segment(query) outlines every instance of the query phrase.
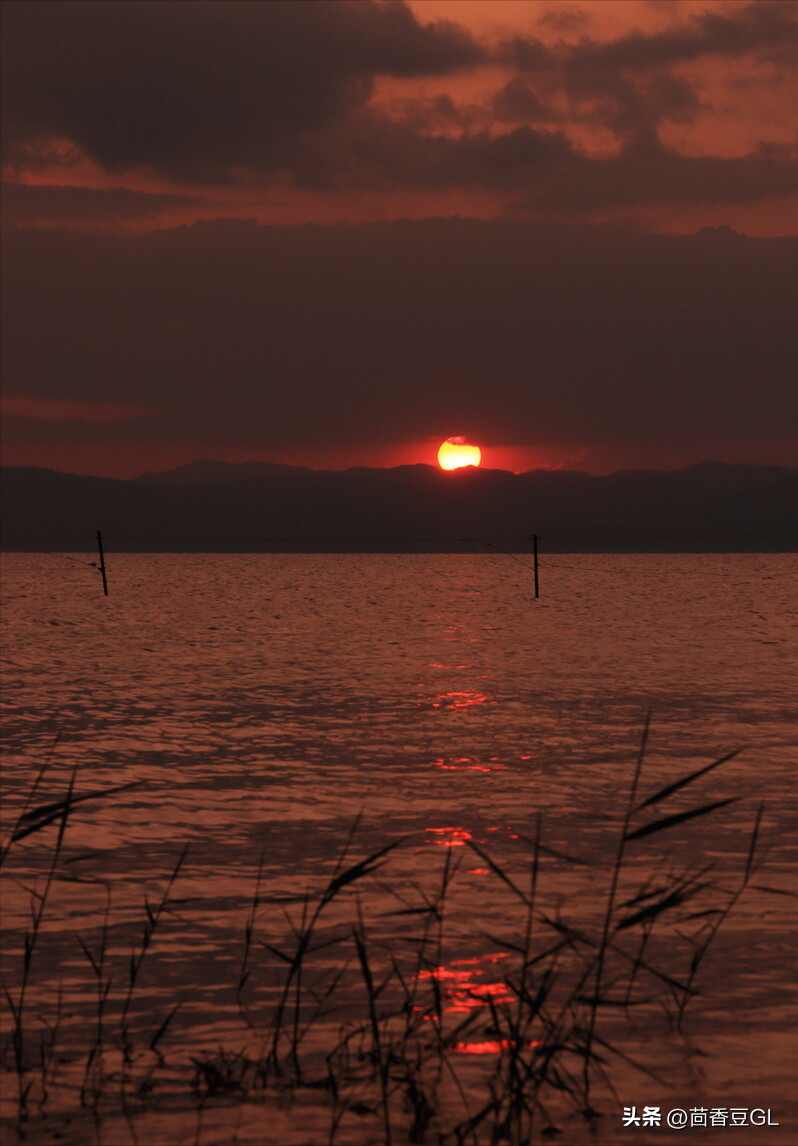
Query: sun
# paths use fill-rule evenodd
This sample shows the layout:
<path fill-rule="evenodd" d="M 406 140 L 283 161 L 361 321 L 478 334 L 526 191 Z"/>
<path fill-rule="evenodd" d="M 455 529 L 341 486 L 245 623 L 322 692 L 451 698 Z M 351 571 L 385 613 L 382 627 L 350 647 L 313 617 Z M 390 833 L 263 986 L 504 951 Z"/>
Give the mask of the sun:
<path fill-rule="evenodd" d="M 446 471 L 468 466 L 478 467 L 481 463 L 481 451 L 479 446 L 467 442 L 463 436 L 455 436 L 447 439 L 442 443 L 438 451 L 437 458 L 439 466 Z"/>

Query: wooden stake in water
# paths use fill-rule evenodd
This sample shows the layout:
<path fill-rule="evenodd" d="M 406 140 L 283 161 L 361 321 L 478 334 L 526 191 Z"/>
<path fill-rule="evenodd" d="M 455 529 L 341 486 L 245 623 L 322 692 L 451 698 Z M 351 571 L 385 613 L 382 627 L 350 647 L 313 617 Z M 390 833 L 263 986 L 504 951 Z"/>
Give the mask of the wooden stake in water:
<path fill-rule="evenodd" d="M 97 530 L 97 539 L 99 555 L 99 565 L 103 583 L 103 590 L 105 595 L 108 596 L 108 590 L 106 570 L 101 530 Z"/>
<path fill-rule="evenodd" d="M 533 534 L 533 548 L 534 570 L 534 594 L 536 600 L 540 597 L 539 587 L 538 549 L 538 534 Z"/>

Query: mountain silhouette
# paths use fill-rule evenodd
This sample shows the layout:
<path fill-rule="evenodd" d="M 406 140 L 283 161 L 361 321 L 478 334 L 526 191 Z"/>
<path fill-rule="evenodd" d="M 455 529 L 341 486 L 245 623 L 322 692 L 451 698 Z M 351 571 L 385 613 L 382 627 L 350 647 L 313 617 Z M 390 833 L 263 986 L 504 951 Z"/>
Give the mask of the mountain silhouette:
<path fill-rule="evenodd" d="M 251 461 L 243 463 L 227 463 L 214 459 L 206 458 L 161 472 L 145 472 L 132 480 L 154 484 L 181 486 L 257 480 L 277 476 L 289 476 L 312 475 L 315 471 L 309 468 L 258 461 Z"/>
<path fill-rule="evenodd" d="M 256 461 L 234 465 L 209 459 L 128 480 L 83 476 L 30 467 L 5 467 L 3 473 L 0 521 L 4 549 L 91 549 L 99 527 L 111 548 L 129 551 L 486 551 L 486 541 L 515 550 L 528 549 L 535 532 L 549 551 L 795 551 L 798 547 L 798 468 L 702 463 L 674 471 L 634 470 L 597 477 L 580 472 L 538 469 L 524 473 L 468 468 L 447 472 L 425 465 L 323 471 Z"/>

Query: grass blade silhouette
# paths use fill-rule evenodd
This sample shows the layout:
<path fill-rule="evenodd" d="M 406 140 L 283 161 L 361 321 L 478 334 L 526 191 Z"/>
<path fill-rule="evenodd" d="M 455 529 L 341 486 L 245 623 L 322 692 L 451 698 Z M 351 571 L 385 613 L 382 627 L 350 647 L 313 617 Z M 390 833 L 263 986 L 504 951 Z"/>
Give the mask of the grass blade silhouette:
<path fill-rule="evenodd" d="M 631 832 L 627 832 L 624 838 L 627 842 L 643 838 L 712 812 L 737 801 L 739 797 L 732 797 L 683 812 L 674 814 L 657 821 L 652 821 Z"/>
<path fill-rule="evenodd" d="M 12 836 L 12 842 L 19 841 L 53 823 L 63 814 L 67 803 L 66 799 L 39 806 L 22 815 Z M 99 799 L 138 786 L 142 781 L 134 781 L 126 784 L 74 797 L 69 801 L 70 810 L 74 809 L 76 805 L 92 800 Z"/>
<path fill-rule="evenodd" d="M 636 807 L 635 811 L 640 811 L 665 799 L 721 765 L 735 758 L 744 749 L 740 747 L 686 776 L 663 787 Z"/>

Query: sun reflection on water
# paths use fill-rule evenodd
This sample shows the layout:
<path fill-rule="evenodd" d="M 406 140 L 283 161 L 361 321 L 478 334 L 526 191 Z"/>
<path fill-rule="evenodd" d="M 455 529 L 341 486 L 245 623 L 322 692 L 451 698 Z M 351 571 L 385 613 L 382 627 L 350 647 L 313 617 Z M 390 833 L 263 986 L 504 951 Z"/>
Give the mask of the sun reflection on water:
<path fill-rule="evenodd" d="M 460 847 L 465 846 L 465 842 L 473 838 L 473 833 L 464 828 L 456 827 L 429 827 L 424 830 L 436 834 L 442 838 L 433 839 L 428 842 L 447 847 Z"/>
<path fill-rule="evenodd" d="M 452 690 L 438 695 L 432 703 L 432 708 L 441 708 L 458 709 L 467 708 L 486 703 L 498 703 L 495 699 L 484 693 L 473 690 Z"/>
<path fill-rule="evenodd" d="M 495 1054 L 503 1051 L 515 1049 L 518 1044 L 514 1039 L 494 1039 L 477 1042 L 458 1042 L 450 1048 L 453 1053 L 477 1055 L 482 1054 Z M 543 1045 L 540 1039 L 523 1043 L 523 1048 L 533 1048 Z"/>
<path fill-rule="evenodd" d="M 471 757 L 440 757 L 430 761 L 430 766 L 436 767 L 442 770 L 457 771 L 474 771 L 484 773 L 489 773 L 501 770 L 507 770 L 508 765 L 496 763 L 497 758 L 493 757 L 486 763 L 478 763 Z"/>
<path fill-rule="evenodd" d="M 485 974 L 493 969 L 491 965 L 509 956 L 507 952 L 499 952 L 480 957 L 451 960 L 448 966 L 444 965 L 420 971 L 419 978 L 423 980 L 433 979 L 442 984 L 445 1003 L 444 1012 L 466 1014 L 493 1003 L 512 1002 L 515 997 L 503 980 L 484 980 Z"/>

